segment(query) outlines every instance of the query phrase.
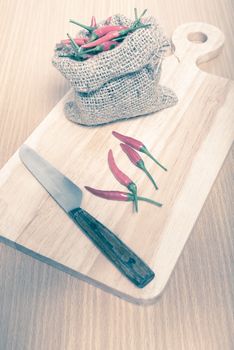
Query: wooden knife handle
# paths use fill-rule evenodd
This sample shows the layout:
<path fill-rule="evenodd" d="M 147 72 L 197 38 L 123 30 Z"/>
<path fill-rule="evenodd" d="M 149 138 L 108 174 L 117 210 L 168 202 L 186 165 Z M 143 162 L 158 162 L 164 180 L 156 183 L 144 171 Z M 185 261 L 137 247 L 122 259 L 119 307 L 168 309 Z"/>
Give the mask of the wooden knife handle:
<path fill-rule="evenodd" d="M 130 281 L 134 283 L 137 287 L 142 288 L 148 284 L 155 276 L 154 272 L 148 267 L 146 263 L 142 260 L 129 248 L 114 234 L 110 230 L 84 210 L 80 208 L 72 209 L 68 214 L 72 219 L 92 241 L 107 258 L 127 277 Z"/>

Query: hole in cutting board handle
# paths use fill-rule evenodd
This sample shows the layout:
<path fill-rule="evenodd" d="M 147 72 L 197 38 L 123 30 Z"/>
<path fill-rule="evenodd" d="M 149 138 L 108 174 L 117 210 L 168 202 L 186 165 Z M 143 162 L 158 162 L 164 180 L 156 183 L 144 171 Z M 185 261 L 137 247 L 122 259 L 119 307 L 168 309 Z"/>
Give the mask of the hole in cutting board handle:
<path fill-rule="evenodd" d="M 200 44 L 205 43 L 208 39 L 207 35 L 205 33 L 199 32 L 192 32 L 187 35 L 187 39 L 193 43 Z"/>

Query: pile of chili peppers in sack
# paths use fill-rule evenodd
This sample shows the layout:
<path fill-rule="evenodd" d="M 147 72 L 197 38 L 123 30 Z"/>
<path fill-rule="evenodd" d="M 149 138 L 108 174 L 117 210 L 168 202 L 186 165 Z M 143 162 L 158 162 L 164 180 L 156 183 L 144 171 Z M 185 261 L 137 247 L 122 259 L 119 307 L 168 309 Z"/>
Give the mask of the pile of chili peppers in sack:
<path fill-rule="evenodd" d="M 137 13 L 137 9 L 135 7 L 135 20 L 130 27 L 121 25 L 110 25 L 111 17 L 108 17 L 104 24 L 98 27 L 94 16 L 92 16 L 91 22 L 90 26 L 82 24 L 74 20 L 70 20 L 70 22 L 83 28 L 87 30 L 88 34 L 86 37 L 73 38 L 67 33 L 68 39 L 63 40 L 58 44 L 56 46 L 56 51 L 60 51 L 59 56 L 62 57 L 67 57 L 74 60 L 81 61 L 86 60 L 92 57 L 101 52 L 111 50 L 117 47 L 126 37 L 129 34 L 140 28 L 146 28 L 150 26 L 150 24 L 143 24 L 140 19 L 143 17 L 147 10 L 144 10 L 142 14 L 138 17 Z"/>
<path fill-rule="evenodd" d="M 162 204 L 145 197 L 138 196 L 137 191 L 137 185 L 124 173 L 119 169 L 115 161 L 112 150 L 109 150 L 108 155 L 108 161 L 109 167 L 114 176 L 118 182 L 127 188 L 131 192 L 112 191 L 95 189 L 86 185 L 85 187 L 88 191 L 97 196 L 103 198 L 110 200 L 123 201 L 132 201 L 134 205 L 136 212 L 138 211 L 138 201 L 144 201 L 155 205 L 161 208 Z M 148 177 L 152 183 L 155 189 L 158 190 L 158 187 L 155 182 L 153 178 L 146 168 L 143 160 L 140 156 L 138 152 L 142 152 L 148 156 L 160 167 L 165 171 L 168 170 L 162 165 L 153 157 L 144 144 L 140 141 L 128 136 L 123 135 L 117 132 L 113 131 L 112 134 L 118 139 L 123 142 L 120 145 L 122 149 L 132 163 L 143 171 Z"/>

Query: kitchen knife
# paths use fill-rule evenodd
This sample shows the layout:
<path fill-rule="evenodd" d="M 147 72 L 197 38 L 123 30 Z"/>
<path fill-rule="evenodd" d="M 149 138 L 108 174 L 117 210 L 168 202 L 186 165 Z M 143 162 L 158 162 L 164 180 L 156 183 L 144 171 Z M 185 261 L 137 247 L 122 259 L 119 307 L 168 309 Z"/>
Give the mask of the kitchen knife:
<path fill-rule="evenodd" d="M 80 207 L 82 196 L 82 192 L 80 188 L 41 157 L 32 149 L 24 144 L 19 151 L 19 155 L 22 162 L 59 205 L 75 223 L 89 238 L 104 255 L 134 284 L 141 289 L 148 284 L 155 276 L 154 272 L 149 268 L 145 262 L 141 259 L 129 248 L 113 233 L 101 223 Z"/>

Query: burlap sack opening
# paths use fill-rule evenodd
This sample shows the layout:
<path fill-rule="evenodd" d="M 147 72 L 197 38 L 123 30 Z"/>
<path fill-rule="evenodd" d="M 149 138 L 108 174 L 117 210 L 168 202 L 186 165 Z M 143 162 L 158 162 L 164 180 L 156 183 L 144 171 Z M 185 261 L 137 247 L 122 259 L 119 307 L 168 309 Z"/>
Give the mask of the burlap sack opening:
<path fill-rule="evenodd" d="M 150 28 L 139 29 L 127 36 L 125 40 L 117 47 L 111 51 L 103 52 L 85 61 L 81 62 L 61 57 L 56 52 L 53 58 L 53 65 L 69 80 L 74 92 L 74 99 L 65 104 L 65 114 L 71 121 L 85 125 L 97 125 L 147 114 L 172 106 L 177 103 L 177 98 L 174 92 L 168 88 L 163 87 L 158 84 L 160 77 L 162 60 L 165 52 L 168 47 L 169 42 L 163 34 L 159 27 L 155 18 L 151 17 L 142 20 L 142 22 L 151 24 Z M 112 17 L 111 25 L 130 25 L 134 22 L 124 16 L 119 14 Z M 80 31 L 78 36 L 85 36 L 85 31 Z M 104 25 L 102 21 L 99 26 Z"/>

